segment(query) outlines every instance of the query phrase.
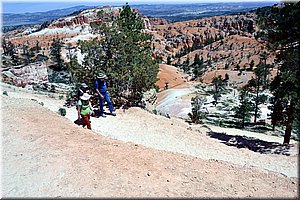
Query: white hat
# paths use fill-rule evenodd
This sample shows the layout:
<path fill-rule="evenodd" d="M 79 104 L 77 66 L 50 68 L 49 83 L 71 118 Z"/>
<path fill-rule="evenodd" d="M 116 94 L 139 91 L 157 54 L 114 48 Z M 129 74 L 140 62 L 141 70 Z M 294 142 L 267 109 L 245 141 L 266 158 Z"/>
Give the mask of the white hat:
<path fill-rule="evenodd" d="M 86 83 L 82 83 L 81 86 L 83 88 L 88 88 L 88 85 Z"/>
<path fill-rule="evenodd" d="M 87 93 L 85 93 L 79 98 L 82 100 L 89 100 L 91 96 Z"/>
<path fill-rule="evenodd" d="M 102 73 L 100 73 L 97 77 L 97 78 L 102 79 L 106 78 L 106 75 Z"/>

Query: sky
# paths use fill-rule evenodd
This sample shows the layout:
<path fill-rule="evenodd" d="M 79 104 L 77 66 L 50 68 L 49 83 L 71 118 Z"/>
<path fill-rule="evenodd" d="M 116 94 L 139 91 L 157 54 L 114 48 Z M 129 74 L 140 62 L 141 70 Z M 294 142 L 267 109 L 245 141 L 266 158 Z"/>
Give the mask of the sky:
<path fill-rule="evenodd" d="M 57 9 L 67 8 L 80 5 L 92 6 L 109 5 L 113 6 L 120 5 L 124 5 L 127 1 L 130 5 L 139 4 L 158 4 L 165 3 L 163 4 L 174 3 L 185 3 L 183 4 L 192 3 L 206 3 L 229 2 L 245 2 L 242 0 L 151 0 L 109 0 L 91 0 L 87 1 L 79 0 L 65 0 L 61 1 L 57 0 L 50 0 L 46 1 L 38 0 L 2 0 L 2 13 L 15 13 L 38 12 L 42 12 Z M 246 0 L 252 2 L 264 2 L 257 0 Z M 276 0 L 263 0 L 266 2 L 273 2 Z"/>

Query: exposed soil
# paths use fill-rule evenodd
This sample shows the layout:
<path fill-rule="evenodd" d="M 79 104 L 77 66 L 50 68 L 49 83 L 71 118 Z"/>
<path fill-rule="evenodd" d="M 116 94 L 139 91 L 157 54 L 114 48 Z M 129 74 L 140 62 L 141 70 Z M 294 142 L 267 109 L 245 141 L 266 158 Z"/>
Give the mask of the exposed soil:
<path fill-rule="evenodd" d="M 190 127 L 191 131 L 187 129 L 187 124 L 177 119 L 170 119 L 150 114 L 137 108 L 133 108 L 125 112 L 117 111 L 117 117 L 97 118 L 92 119 L 92 131 L 83 128 L 76 125 L 71 121 L 49 110 L 53 108 L 47 104 L 54 105 L 62 101 L 20 90 L 5 88 L 8 92 L 8 96 L 1 95 L 3 160 L 2 185 L 2 197 L 9 197 L 255 197 L 259 198 L 266 197 L 298 197 L 299 180 L 292 173 L 286 176 L 287 172 L 277 172 L 268 170 L 258 166 L 234 164 L 234 160 L 238 155 L 240 160 L 257 160 L 276 166 L 290 167 L 289 171 L 297 172 L 297 155 L 291 156 L 268 154 L 261 154 L 248 149 L 225 145 L 218 141 L 206 135 L 207 127 Z M 212 152 L 206 159 L 196 155 L 188 155 L 185 150 L 192 151 L 192 147 L 188 145 L 179 153 L 168 149 L 164 150 L 146 147 L 150 137 L 161 137 L 161 135 L 166 136 L 165 144 L 169 143 L 167 135 L 175 137 L 174 141 L 181 140 L 195 145 L 199 142 L 203 147 L 203 152 Z M 117 135 L 139 135 L 139 138 L 146 138 L 140 143 L 129 142 L 133 137 L 126 142 L 119 140 L 111 139 Z M 225 156 L 232 155 L 232 161 L 223 161 L 217 157 L 213 158 L 209 157 L 214 155 Z M 69 119 L 73 114 L 71 110 L 67 110 Z M 44 107 L 38 103 L 44 101 Z M 202 141 L 192 141 L 200 138 Z M 198 132 L 198 136 L 194 134 Z"/>
<path fill-rule="evenodd" d="M 186 80 L 187 75 L 182 72 L 175 67 L 170 65 L 163 64 L 159 64 L 159 68 L 158 79 L 159 79 L 156 83 L 157 87 L 158 85 L 160 89 L 164 89 L 165 88 L 167 82 L 168 88 L 172 88 L 181 84 L 185 82 Z"/>

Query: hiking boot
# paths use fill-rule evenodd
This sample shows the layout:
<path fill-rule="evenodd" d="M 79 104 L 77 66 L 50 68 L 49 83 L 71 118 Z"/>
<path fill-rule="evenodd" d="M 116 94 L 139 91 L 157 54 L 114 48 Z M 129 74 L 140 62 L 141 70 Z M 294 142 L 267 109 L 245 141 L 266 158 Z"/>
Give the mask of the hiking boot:
<path fill-rule="evenodd" d="M 112 116 L 116 116 L 116 113 L 111 113 Z"/>

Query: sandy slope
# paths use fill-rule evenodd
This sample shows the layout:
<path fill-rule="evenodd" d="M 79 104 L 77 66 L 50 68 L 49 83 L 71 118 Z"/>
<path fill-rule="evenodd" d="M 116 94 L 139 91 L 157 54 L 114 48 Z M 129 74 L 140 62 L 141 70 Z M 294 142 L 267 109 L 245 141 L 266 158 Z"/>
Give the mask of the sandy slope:
<path fill-rule="evenodd" d="M 237 197 L 297 197 L 298 178 L 289 178 L 279 173 L 297 177 L 297 156 L 292 156 L 259 154 L 246 149 L 239 149 L 222 144 L 217 140 L 209 138 L 205 133 L 208 129 L 195 126 L 190 127 L 179 119 L 170 119 L 160 116 L 152 115 L 142 110 L 135 108 L 130 109 L 124 113 L 119 111 L 117 117 L 99 118 L 92 118 L 93 132 L 77 126 L 71 121 L 48 110 L 57 110 L 63 101 L 40 95 L 34 95 L 18 87 L 15 91 L 4 85 L 4 89 L 8 91 L 9 97 L 2 95 L 1 113 L 10 113 L 3 118 L 3 155 L 2 196 L 7 197 L 26 197 L 41 196 L 82 197 L 86 196 L 103 197 Z M 76 117 L 76 113 L 73 108 L 67 110 L 68 118 Z M 269 168 L 277 173 L 265 170 Z M 38 104 L 43 101 L 44 107 Z M 109 138 L 118 138 L 114 140 Z"/>
<path fill-rule="evenodd" d="M 168 84 L 168 88 L 172 88 L 185 82 L 186 81 L 188 76 L 177 68 L 171 65 L 163 64 L 159 64 L 159 70 L 158 75 L 157 75 L 159 79 L 156 83 L 157 86 L 159 86 L 159 88 L 163 90 L 166 85 L 167 82 Z"/>

